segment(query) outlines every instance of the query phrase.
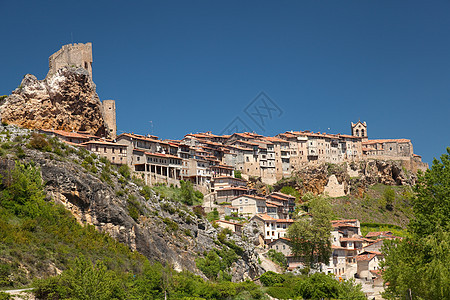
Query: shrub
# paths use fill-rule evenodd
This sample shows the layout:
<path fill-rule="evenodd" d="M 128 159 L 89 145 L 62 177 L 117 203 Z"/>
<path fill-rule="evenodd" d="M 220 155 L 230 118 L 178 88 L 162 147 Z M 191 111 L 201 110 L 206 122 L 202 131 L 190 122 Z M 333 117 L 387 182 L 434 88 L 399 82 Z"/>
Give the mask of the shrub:
<path fill-rule="evenodd" d="M 283 276 L 272 271 L 268 271 L 261 275 L 260 279 L 261 283 L 265 286 L 273 286 L 277 284 L 280 284 L 284 282 L 284 280 Z"/>
<path fill-rule="evenodd" d="M 166 229 L 170 232 L 175 232 L 177 231 L 179 227 L 177 223 L 168 218 L 164 218 L 163 221 L 167 226 L 166 225 Z"/>
<path fill-rule="evenodd" d="M 214 210 L 208 213 L 207 216 L 208 221 L 212 222 L 216 220 L 219 220 L 219 214 L 216 208 L 214 208 Z"/>
<path fill-rule="evenodd" d="M 128 165 L 124 164 L 120 166 L 118 171 L 119 171 L 120 174 L 126 179 L 130 179 L 131 177 L 131 171 Z"/>
<path fill-rule="evenodd" d="M 30 138 L 29 145 L 30 147 L 35 149 L 49 152 L 52 150 L 50 145 L 49 143 L 43 134 L 33 133 L 32 132 L 31 140 Z"/>
<path fill-rule="evenodd" d="M 241 171 L 237 170 L 235 170 L 234 173 L 234 177 L 237 178 L 242 179 Z"/>
<path fill-rule="evenodd" d="M 275 262 L 283 268 L 285 268 L 287 264 L 286 258 L 283 253 L 275 251 L 274 249 L 270 249 L 268 252 L 268 255 L 271 260 Z"/>
<path fill-rule="evenodd" d="M 140 194 L 147 200 L 149 200 L 152 195 L 152 191 L 150 187 L 146 185 L 144 185 L 140 191 Z"/>

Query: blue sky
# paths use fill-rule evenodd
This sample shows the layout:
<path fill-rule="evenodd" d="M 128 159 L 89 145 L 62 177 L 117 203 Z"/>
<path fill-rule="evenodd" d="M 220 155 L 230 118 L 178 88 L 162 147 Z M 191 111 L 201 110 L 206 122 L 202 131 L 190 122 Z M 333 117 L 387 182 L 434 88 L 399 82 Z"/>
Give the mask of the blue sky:
<path fill-rule="evenodd" d="M 118 132 L 152 133 L 163 138 L 181 138 L 187 133 L 203 131 L 221 132 L 236 118 L 244 122 L 247 127 L 261 134 L 272 135 L 289 130 L 309 130 L 334 133 L 350 133 L 350 121 L 367 121 L 369 138 L 408 138 L 412 140 L 415 152 L 428 162 L 442 154 L 450 143 L 450 1 L 334 1 L 34 1 L 0 1 L 0 8 L 2 12 L 0 94 L 8 94 L 19 85 L 24 74 L 31 73 L 42 79 L 48 71 L 48 57 L 64 44 L 75 42 L 93 42 L 93 77 L 100 99 L 116 99 Z M 280 110 L 260 127 L 243 111 L 262 90 Z"/>

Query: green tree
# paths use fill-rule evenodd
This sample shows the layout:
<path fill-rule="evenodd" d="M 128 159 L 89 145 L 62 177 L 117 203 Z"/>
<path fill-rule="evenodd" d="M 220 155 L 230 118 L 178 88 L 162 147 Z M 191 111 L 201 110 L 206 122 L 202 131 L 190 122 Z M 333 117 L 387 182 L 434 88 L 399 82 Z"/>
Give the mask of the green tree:
<path fill-rule="evenodd" d="M 287 235 L 291 242 L 291 249 L 294 255 L 301 257 L 307 266 L 308 264 L 310 268 L 317 268 L 322 263 L 328 263 L 331 252 L 331 229 L 332 211 L 329 199 L 321 196 L 315 196 L 308 202 L 309 212 L 310 213 L 300 218 L 289 227 Z"/>
<path fill-rule="evenodd" d="M 408 227 L 409 237 L 401 241 L 386 241 L 383 250 L 386 260 L 382 263 L 384 280 L 389 283 L 386 290 L 385 297 L 392 299 L 400 297 L 408 299 L 449 299 L 450 293 L 450 181 L 450 148 L 447 148 L 447 154 L 443 154 L 440 161 L 435 159 L 431 168 L 423 174 L 419 173 L 417 183 L 414 189 L 417 195 L 413 200 L 414 219 L 412 219 Z"/>
<path fill-rule="evenodd" d="M 234 177 L 240 179 L 242 179 L 242 175 L 240 170 L 235 170 L 234 173 Z"/>
<path fill-rule="evenodd" d="M 108 270 L 101 260 L 94 265 L 87 257 L 81 256 L 76 258 L 71 267 L 64 272 L 59 277 L 54 277 L 50 280 L 38 281 L 35 294 L 39 299 L 68 299 L 91 300 L 126 299 L 125 291 L 116 274 L 112 271 Z"/>

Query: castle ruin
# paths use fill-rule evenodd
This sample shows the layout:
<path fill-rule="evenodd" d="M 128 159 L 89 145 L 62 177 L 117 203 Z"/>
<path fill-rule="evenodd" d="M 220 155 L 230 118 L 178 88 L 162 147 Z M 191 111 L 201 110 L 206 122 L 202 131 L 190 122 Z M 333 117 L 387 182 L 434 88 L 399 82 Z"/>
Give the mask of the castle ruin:
<path fill-rule="evenodd" d="M 88 71 L 89 75 L 92 81 L 92 65 L 93 61 L 92 48 L 92 43 L 77 43 L 64 45 L 56 52 L 49 57 L 49 70 L 47 76 L 55 74 L 60 69 L 64 67 L 73 67 L 82 68 Z M 102 103 L 102 111 L 103 117 L 108 129 L 108 135 L 111 139 L 115 139 L 117 130 L 116 127 L 116 115 L 115 100 L 104 100 Z"/>
<path fill-rule="evenodd" d="M 92 53 L 92 43 L 75 43 L 71 44 L 63 45 L 61 49 L 56 52 L 49 57 L 49 72 L 47 76 L 56 73 L 56 71 L 63 67 L 67 66 L 72 67 L 80 67 L 86 69 L 89 73 L 91 80 L 92 78 L 92 64 L 93 60 Z"/>

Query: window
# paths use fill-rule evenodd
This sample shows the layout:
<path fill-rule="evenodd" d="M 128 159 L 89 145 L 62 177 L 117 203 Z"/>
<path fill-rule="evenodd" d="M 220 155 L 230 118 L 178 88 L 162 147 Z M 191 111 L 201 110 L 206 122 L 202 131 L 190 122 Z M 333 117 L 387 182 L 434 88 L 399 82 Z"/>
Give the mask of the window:
<path fill-rule="evenodd" d="M 104 149 L 104 153 L 108 152 L 107 151 L 107 147 L 105 145 Z"/>
<path fill-rule="evenodd" d="M 267 236 L 271 235 L 270 234 L 269 230 L 268 232 L 267 230 Z"/>

